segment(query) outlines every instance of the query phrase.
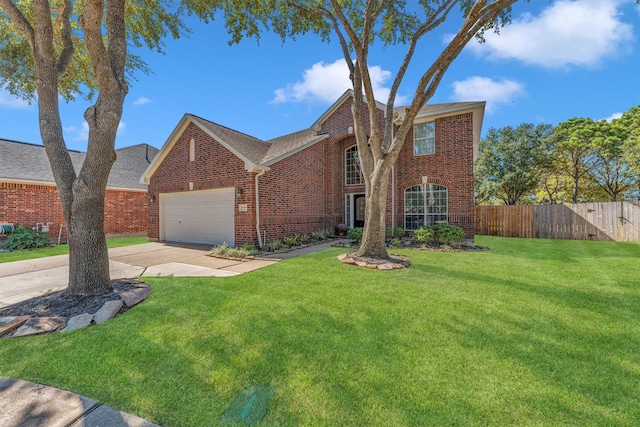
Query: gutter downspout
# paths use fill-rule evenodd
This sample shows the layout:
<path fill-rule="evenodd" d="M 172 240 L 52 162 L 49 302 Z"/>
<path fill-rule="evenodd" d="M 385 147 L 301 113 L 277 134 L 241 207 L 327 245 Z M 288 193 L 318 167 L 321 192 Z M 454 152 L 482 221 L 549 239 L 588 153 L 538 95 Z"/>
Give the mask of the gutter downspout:
<path fill-rule="evenodd" d="M 255 193 L 256 201 L 255 199 L 256 222 L 256 229 L 258 238 L 259 246 L 261 249 L 263 246 L 262 238 L 260 228 L 260 222 L 259 199 L 259 191 L 258 178 L 265 173 L 269 169 L 263 169 L 258 173 L 256 174 L 255 179 Z"/>
<path fill-rule="evenodd" d="M 395 202 L 395 163 L 392 167 L 392 172 L 391 170 L 392 176 L 392 185 L 391 199 L 392 205 L 391 220 L 392 223 L 391 225 L 394 230 L 396 226 L 395 219 L 395 211 L 396 207 Z M 391 130 L 391 138 L 393 142 L 394 132 L 394 124 L 392 119 L 391 125 L 392 129 Z"/>

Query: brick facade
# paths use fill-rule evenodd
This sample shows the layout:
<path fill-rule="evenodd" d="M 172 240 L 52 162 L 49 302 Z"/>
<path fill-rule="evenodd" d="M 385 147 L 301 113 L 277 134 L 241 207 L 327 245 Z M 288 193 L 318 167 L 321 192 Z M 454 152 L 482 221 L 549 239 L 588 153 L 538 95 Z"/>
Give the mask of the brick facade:
<path fill-rule="evenodd" d="M 270 165 L 268 170 L 259 177 L 260 209 L 260 230 L 265 242 L 301 233 L 333 228 L 338 223 L 345 221 L 345 195 L 352 193 L 364 193 L 364 185 L 345 185 L 345 150 L 356 143 L 352 131 L 351 100 L 347 99 L 322 120 L 317 134 L 329 134 L 327 138 Z M 160 238 L 158 194 L 189 191 L 198 190 L 232 187 L 242 192 L 234 201 L 235 245 L 259 243 L 256 228 L 255 185 L 256 172 L 247 171 L 245 162 L 200 127 L 191 122 L 177 135 L 172 147 L 149 178 L 149 191 L 157 201 L 149 206 L 149 238 L 156 239 Z M 404 226 L 404 193 L 407 188 L 423 183 L 423 177 L 427 177 L 427 182 L 447 187 L 449 223 L 462 227 L 469 238 L 473 238 L 474 218 L 473 165 L 474 115 L 470 112 L 435 117 L 435 154 L 420 156 L 413 155 L 413 137 L 411 133 L 403 147 L 390 180 L 387 207 L 387 222 L 396 226 Z M 189 144 L 192 138 L 195 142 L 196 160 L 189 162 Z M 239 204 L 247 205 L 247 212 L 239 212 Z M 380 121 L 384 118 L 380 110 Z"/>
<path fill-rule="evenodd" d="M 64 222 L 61 205 L 56 187 L 51 185 L 39 185 L 19 183 L 0 182 L 0 222 L 19 223 L 29 228 L 34 227 L 39 223 L 49 223 L 49 236 L 57 240 L 61 226 Z M 105 232 L 108 236 L 125 235 L 146 235 L 148 223 L 147 204 L 147 193 L 143 191 L 131 191 L 107 190 L 105 197 Z M 66 229 L 62 229 L 62 236 L 66 236 Z"/>

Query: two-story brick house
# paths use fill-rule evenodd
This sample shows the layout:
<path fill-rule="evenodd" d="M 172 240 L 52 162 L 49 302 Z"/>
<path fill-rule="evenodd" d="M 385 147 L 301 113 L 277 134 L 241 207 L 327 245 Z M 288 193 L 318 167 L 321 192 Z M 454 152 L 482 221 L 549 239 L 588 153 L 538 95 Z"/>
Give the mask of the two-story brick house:
<path fill-rule="evenodd" d="M 365 199 L 351 115 L 352 92 L 348 91 L 308 129 L 267 141 L 261 140 L 190 114 L 183 117 L 141 179 L 149 188 L 150 199 L 148 232 L 151 239 L 216 244 L 223 242 L 233 245 L 256 244 L 301 233 L 333 228 L 339 222 L 354 227 L 363 225 Z M 447 223 L 462 227 L 469 238 L 473 237 L 474 222 L 473 161 L 477 152 L 485 102 L 468 102 L 425 106 L 415 119 L 413 132 L 408 137 L 391 175 L 387 209 L 387 224 L 414 230 L 424 224 Z M 384 119 L 384 106 L 379 104 L 380 118 Z M 395 111 L 400 118 L 403 112 L 400 108 Z"/>

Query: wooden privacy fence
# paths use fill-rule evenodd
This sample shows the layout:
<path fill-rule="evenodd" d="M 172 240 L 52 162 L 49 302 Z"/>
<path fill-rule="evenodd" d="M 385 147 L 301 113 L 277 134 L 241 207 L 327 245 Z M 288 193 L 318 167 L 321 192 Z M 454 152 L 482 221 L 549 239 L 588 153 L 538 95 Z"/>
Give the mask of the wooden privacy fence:
<path fill-rule="evenodd" d="M 629 241 L 640 241 L 640 202 L 603 202 L 595 203 L 529 206 L 476 206 L 476 220 L 475 233 L 479 235 L 486 235 L 510 237 L 564 239 L 588 240 Z"/>

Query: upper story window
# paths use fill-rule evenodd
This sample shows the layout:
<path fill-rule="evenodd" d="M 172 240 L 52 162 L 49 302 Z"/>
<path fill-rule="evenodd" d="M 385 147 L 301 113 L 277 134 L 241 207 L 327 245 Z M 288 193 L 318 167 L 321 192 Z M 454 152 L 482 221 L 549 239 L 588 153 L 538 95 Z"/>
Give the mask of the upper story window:
<path fill-rule="evenodd" d="M 435 154 L 435 127 L 434 122 L 425 122 L 425 123 L 414 124 L 414 154 L 415 156 L 431 154 Z"/>
<path fill-rule="evenodd" d="M 195 161 L 195 140 L 193 139 L 191 139 L 189 145 L 189 161 L 191 162 Z"/>
<path fill-rule="evenodd" d="M 345 181 L 346 185 L 358 185 L 364 183 L 360 166 L 360 159 L 358 153 L 357 147 L 358 146 L 354 145 L 345 150 Z"/>

